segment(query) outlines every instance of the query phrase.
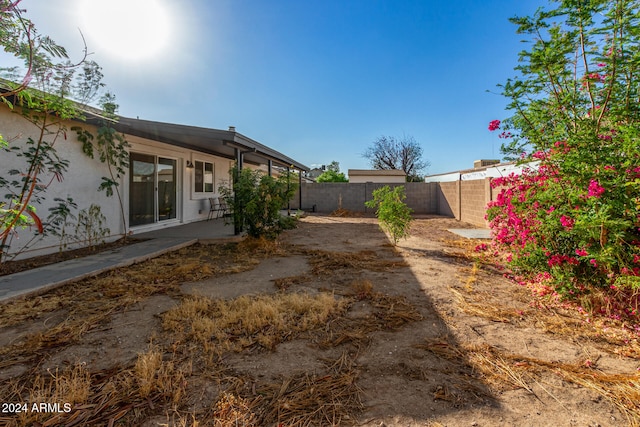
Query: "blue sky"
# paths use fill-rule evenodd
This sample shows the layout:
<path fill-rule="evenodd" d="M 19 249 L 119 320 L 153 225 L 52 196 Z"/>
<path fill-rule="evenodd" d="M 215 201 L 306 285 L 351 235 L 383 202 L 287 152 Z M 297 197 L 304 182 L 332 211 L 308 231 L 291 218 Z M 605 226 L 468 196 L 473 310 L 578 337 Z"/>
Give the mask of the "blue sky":
<path fill-rule="evenodd" d="M 342 170 L 370 168 L 362 154 L 377 137 L 411 135 L 423 148 L 425 158 L 430 162 L 429 175 L 471 167 L 475 159 L 499 157 L 499 138 L 487 130 L 489 120 L 506 118 L 505 101 L 495 86 L 513 76 L 519 52 L 524 47 L 508 17 L 532 14 L 538 6 L 547 6 L 547 1 L 485 0 L 433 1 L 383 0 L 129 0 L 120 5 L 109 37 L 95 33 L 96 22 L 78 13 L 82 2 L 93 4 L 90 15 L 108 23 L 110 18 L 106 11 L 115 0 L 23 0 L 21 5 L 39 30 L 67 48 L 74 59 L 81 56 L 80 28 L 95 59 L 103 68 L 104 81 L 117 98 L 122 116 L 224 129 L 232 124 L 240 132 L 286 154 L 309 167 L 339 161 Z M 149 16 L 130 5 L 140 1 L 164 12 L 151 23 L 168 42 L 133 59 L 122 52 L 137 39 L 152 32 L 143 28 Z M 123 14 L 132 15 L 140 24 L 126 21 Z"/>

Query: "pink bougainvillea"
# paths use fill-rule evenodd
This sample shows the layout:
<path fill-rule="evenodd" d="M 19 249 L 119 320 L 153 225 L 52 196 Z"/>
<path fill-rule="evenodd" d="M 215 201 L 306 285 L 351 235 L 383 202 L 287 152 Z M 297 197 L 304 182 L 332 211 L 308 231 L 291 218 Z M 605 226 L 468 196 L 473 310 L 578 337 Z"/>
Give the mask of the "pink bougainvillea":
<path fill-rule="evenodd" d="M 589 184 L 588 189 L 588 196 L 590 197 L 594 197 L 599 198 L 605 191 L 605 190 L 597 181 L 592 179 Z"/>
<path fill-rule="evenodd" d="M 489 129 L 490 131 L 494 131 L 500 128 L 500 120 L 493 120 L 489 122 L 488 130 Z"/>
<path fill-rule="evenodd" d="M 581 3 L 579 14 L 590 19 L 572 22 L 568 20 L 555 31 L 547 31 L 556 17 L 578 12 L 576 5 L 567 3 L 527 20 L 526 36 L 534 47 L 520 58 L 526 63 L 518 68 L 520 75 L 501 86 L 510 103 L 508 107 L 513 114 L 505 123 L 492 119 L 488 127 L 491 132 L 506 127 L 515 134 L 503 139 L 502 152 L 511 160 L 532 166 L 520 174 L 492 179 L 494 194 L 487 208 L 487 219 L 492 230 L 492 250 L 501 253 L 511 278 L 540 291 L 540 295 L 565 300 L 589 302 L 584 311 L 592 320 L 594 313 L 603 313 L 612 319 L 620 319 L 640 330 L 640 119 L 635 101 L 640 90 L 640 79 L 631 79 L 622 70 L 637 68 L 636 57 L 623 53 L 640 47 L 640 42 L 623 15 L 614 13 L 620 5 L 631 6 L 631 1 L 621 3 Z M 576 69 L 575 54 L 588 38 L 590 52 L 582 57 L 583 63 Z M 557 58 L 552 73 L 543 58 Z M 630 44 L 624 51 L 617 39 Z M 611 17 L 605 23 L 601 16 Z"/>

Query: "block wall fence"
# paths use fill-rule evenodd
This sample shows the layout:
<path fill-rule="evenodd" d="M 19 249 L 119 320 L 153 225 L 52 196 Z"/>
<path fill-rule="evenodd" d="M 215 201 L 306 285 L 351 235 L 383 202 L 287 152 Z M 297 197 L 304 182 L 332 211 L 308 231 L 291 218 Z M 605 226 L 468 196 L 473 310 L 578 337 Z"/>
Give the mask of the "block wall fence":
<path fill-rule="evenodd" d="M 430 214 L 448 216 L 481 227 L 486 227 L 487 223 L 484 218 L 487 203 L 493 199 L 495 190 L 491 189 L 489 177 L 484 179 L 462 181 L 394 184 L 368 183 L 303 183 L 289 205 L 292 209 L 313 210 L 320 213 L 330 213 L 340 208 L 355 212 L 374 213 L 373 209 L 368 208 L 363 204 L 372 198 L 372 193 L 375 189 L 388 185 L 394 187 L 403 185 L 407 196 L 405 203 L 417 214 Z"/>

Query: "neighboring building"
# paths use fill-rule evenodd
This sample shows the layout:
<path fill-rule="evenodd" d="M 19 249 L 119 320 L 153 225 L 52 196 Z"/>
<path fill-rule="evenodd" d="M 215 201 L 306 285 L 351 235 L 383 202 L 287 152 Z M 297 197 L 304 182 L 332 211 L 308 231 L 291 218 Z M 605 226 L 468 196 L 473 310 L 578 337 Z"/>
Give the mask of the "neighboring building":
<path fill-rule="evenodd" d="M 317 168 L 317 167 L 310 170 L 306 175 L 306 177 L 314 181 L 319 176 L 326 171 L 326 167 L 324 165 L 320 168 Z"/>
<path fill-rule="evenodd" d="M 72 197 L 79 210 L 88 208 L 92 203 L 100 206 L 113 240 L 127 233 L 133 234 L 207 219 L 210 197 L 219 196 L 218 187 L 229 184 L 229 171 L 235 160 L 243 167 L 259 168 L 271 174 L 276 166 L 303 171 L 309 170 L 306 166 L 277 151 L 239 133 L 231 126 L 227 131 L 120 117 L 114 128 L 123 134 L 131 146 L 129 150 L 129 167 L 126 175 L 119 184 L 125 211 L 125 224 L 122 223 L 119 203 L 115 196 L 109 197 L 98 190 L 103 177 L 109 176 L 106 165 L 83 154 L 75 132 L 67 130 L 64 137 L 57 140 L 55 146 L 60 156 L 70 162 L 62 183 L 52 180 L 41 203 L 33 203 L 39 216 L 44 220 L 50 208 L 57 204 L 54 199 Z M 39 129 L 5 105 L 0 105 L 0 128 L 5 139 L 13 139 L 12 146 L 23 143 Z M 46 237 L 34 245 L 28 256 L 54 252 L 59 249 L 59 238 Z M 19 157 L 3 154 L 0 158 L 0 172 L 24 168 L 16 162 L 24 161 Z M 99 116 L 87 112 L 87 122 L 68 122 L 65 127 L 80 126 L 95 134 Z M 30 239 L 34 232 L 27 229 L 19 231 L 11 243 L 10 253 L 14 252 Z M 53 176 L 42 173 L 43 181 L 48 182 Z"/>
<path fill-rule="evenodd" d="M 521 174 L 524 169 L 536 169 L 539 162 L 532 162 L 520 165 L 516 163 L 496 163 L 492 161 L 481 160 L 474 163 L 475 168 L 425 177 L 425 183 L 437 185 L 437 209 L 439 214 L 454 217 L 459 220 L 483 227 L 487 227 L 486 214 L 486 208 L 488 203 L 496 198 L 500 190 L 493 188 L 491 184 L 493 178 L 509 176 L 511 174 Z"/>
<path fill-rule="evenodd" d="M 512 173 L 519 174 L 526 168 L 535 169 L 540 162 L 536 161 L 520 165 L 514 162 L 502 163 L 496 160 L 475 160 L 473 169 L 467 169 L 454 172 L 445 173 L 434 175 L 425 176 L 425 182 L 445 182 L 474 180 L 488 178 L 493 178 L 507 176 Z"/>
<path fill-rule="evenodd" d="M 406 173 L 401 170 L 369 170 L 349 169 L 348 171 L 349 183 L 365 183 L 369 182 L 374 183 L 406 183 Z"/>

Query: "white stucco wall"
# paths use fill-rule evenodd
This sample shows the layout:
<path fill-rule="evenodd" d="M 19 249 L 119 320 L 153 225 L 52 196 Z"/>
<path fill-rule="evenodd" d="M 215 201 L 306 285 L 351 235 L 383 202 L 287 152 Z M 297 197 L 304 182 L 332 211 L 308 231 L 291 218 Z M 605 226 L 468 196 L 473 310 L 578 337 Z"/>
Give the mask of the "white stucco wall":
<path fill-rule="evenodd" d="M 116 197 L 107 197 L 104 192 L 98 192 L 102 176 L 108 176 L 108 168 L 98 160 L 91 159 L 81 152 L 81 144 L 76 137 L 76 133 L 69 129 L 79 123 L 65 123 L 67 130 L 56 139 L 54 146 L 60 158 L 68 161 L 69 165 L 61 181 L 56 180 L 51 173 L 44 171 L 40 176 L 42 183 L 47 185 L 46 191 L 41 194 L 41 202 L 31 201 L 38 216 L 45 222 L 50 208 L 58 204 L 54 199 L 71 197 L 78 207 L 73 213 L 77 216 L 78 211 L 89 208 L 92 203 L 98 204 L 107 220 L 106 226 L 111 230 L 110 240 L 116 239 L 123 230 L 119 206 Z M 38 127 L 4 105 L 0 105 L 0 132 L 6 140 L 10 140 L 10 147 L 26 147 L 29 136 L 36 141 L 40 131 Z M 13 150 L 0 152 L 0 176 L 9 180 L 16 179 L 7 172 L 12 169 L 17 169 L 24 173 L 27 169 L 24 157 L 18 157 Z M 21 258 L 59 251 L 60 241 L 56 236 L 40 237 Z M 17 229 L 10 239 L 10 253 L 21 251 L 31 240 L 37 230 L 34 226 L 23 229 Z M 8 192 L 6 188 L 0 188 L 0 200 L 4 201 Z M 48 141 L 53 141 L 54 135 L 44 136 Z"/>
<path fill-rule="evenodd" d="M 148 231 L 195 221 L 206 220 L 209 212 L 209 197 L 219 196 L 218 187 L 229 183 L 229 170 L 233 162 L 232 160 L 198 152 L 142 138 L 125 135 L 131 146 L 130 152 L 152 155 L 176 160 L 177 190 L 176 218 L 129 228 L 129 175 L 123 177 L 119 187 L 124 205 L 126 226 L 122 222 L 119 202 L 116 196 L 107 197 L 105 193 L 98 191 L 103 176 L 109 176 L 108 168 L 97 159 L 91 159 L 83 154 L 80 143 L 71 127 L 80 125 L 95 133 L 95 128 L 70 121 L 67 125 L 66 137 L 61 137 L 54 144 L 60 158 L 68 160 L 70 164 L 63 181 L 59 182 L 54 179 L 48 187 L 41 203 L 33 203 L 40 218 L 45 221 L 51 207 L 57 205 L 54 199 L 72 197 L 78 208 L 74 213 L 87 208 L 93 203 L 98 204 L 107 220 L 106 226 L 110 229 L 111 234 L 107 240 L 115 240 L 127 232 L 133 235 Z M 29 136 L 35 139 L 39 133 L 38 128 L 18 114 L 1 105 L 0 110 L 0 133 L 6 139 L 11 141 L 11 146 L 24 146 Z M 199 161 L 212 163 L 214 167 L 214 193 L 195 193 L 194 188 L 194 169 L 186 168 L 187 160 L 192 162 Z M 58 251 L 60 244 L 59 238 L 54 236 L 40 236 L 36 244 L 32 243 L 29 249 L 16 258 L 30 257 Z M 10 152 L 0 152 L 0 176 L 9 180 L 8 171 L 12 169 L 25 170 L 26 161 Z M 18 229 L 11 241 L 10 253 L 21 251 L 26 243 L 34 236 L 36 228 Z M 44 173 L 40 177 L 46 182 L 50 181 L 52 175 Z M 6 189 L 0 188 L 0 200 L 4 200 Z"/>

